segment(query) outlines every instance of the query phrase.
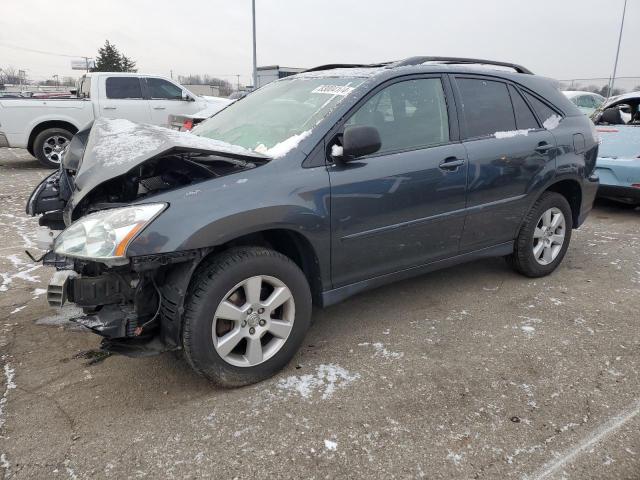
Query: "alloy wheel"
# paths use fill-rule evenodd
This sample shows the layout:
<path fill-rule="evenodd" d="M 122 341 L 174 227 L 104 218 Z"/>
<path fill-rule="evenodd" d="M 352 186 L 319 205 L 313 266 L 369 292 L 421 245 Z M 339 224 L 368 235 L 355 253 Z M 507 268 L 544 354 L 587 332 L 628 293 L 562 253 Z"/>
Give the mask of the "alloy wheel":
<path fill-rule="evenodd" d="M 295 315 L 295 302 L 290 289 L 281 281 L 275 277 L 259 275 L 248 278 L 234 286 L 223 298 L 214 315 L 212 327 L 212 334 L 214 347 L 219 356 L 229 364 L 240 367 L 251 367 L 263 363 L 280 351 L 292 331 Z"/>
<path fill-rule="evenodd" d="M 59 135 L 54 135 L 45 139 L 43 146 L 43 152 L 46 158 L 50 161 L 54 163 L 60 163 L 62 159 L 62 155 L 69 143 L 69 139 L 63 136 Z"/>
<path fill-rule="evenodd" d="M 556 207 L 552 207 L 544 212 L 539 219 L 534 230 L 533 237 L 533 255 L 537 262 L 542 265 L 548 265 L 554 261 L 562 249 L 565 240 L 566 228 L 566 222 L 565 217 L 562 211 Z"/>

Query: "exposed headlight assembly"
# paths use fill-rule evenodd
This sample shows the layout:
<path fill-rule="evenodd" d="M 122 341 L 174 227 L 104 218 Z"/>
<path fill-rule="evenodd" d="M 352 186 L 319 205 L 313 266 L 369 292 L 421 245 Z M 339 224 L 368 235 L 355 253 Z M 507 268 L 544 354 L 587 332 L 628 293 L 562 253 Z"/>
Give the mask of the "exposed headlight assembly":
<path fill-rule="evenodd" d="M 64 256 L 94 260 L 113 265 L 126 263 L 126 249 L 135 236 L 140 232 L 159 214 L 165 209 L 166 203 L 155 203 L 110 209 L 90 214 L 76 221 L 61 233 L 57 238 L 54 245 L 54 252 Z"/>

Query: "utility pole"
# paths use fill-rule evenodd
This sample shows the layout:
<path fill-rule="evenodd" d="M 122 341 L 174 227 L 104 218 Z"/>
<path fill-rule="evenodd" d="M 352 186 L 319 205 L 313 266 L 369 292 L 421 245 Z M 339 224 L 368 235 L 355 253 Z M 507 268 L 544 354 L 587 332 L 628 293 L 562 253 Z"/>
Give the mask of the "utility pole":
<path fill-rule="evenodd" d="M 254 89 L 258 88 L 257 62 L 256 47 L 256 27 L 255 4 L 255 0 L 252 0 L 252 10 L 253 32 L 253 85 Z"/>
<path fill-rule="evenodd" d="M 173 79 L 173 70 L 170 70 L 170 78 Z"/>
<path fill-rule="evenodd" d="M 237 89 L 239 92 L 240 88 L 240 76 L 239 74 L 235 75 L 237 76 Z"/>
<path fill-rule="evenodd" d="M 59 75 L 57 74 L 55 74 L 51 76 L 55 79 L 56 83 L 56 87 L 59 87 Z"/>
<path fill-rule="evenodd" d="M 617 48 L 612 79 L 609 85 L 608 97 L 610 97 L 613 91 L 614 86 L 616 77 L 620 49 L 622 36 L 623 32 L 625 17 L 626 12 L 627 0 L 624 0 L 624 4 L 622 17 Z"/>

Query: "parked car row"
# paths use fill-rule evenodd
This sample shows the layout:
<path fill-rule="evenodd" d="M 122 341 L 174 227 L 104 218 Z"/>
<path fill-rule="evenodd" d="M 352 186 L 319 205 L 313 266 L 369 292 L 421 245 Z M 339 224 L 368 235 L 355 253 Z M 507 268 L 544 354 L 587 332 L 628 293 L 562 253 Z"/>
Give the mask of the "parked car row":
<path fill-rule="evenodd" d="M 0 98 L 0 147 L 10 147 L 25 148 L 45 166 L 56 169 L 59 165 L 62 153 L 68 145 L 73 135 L 88 124 L 98 118 L 122 118 L 136 122 L 167 126 L 171 114 L 190 114 L 206 110 L 212 114 L 228 105 L 228 100 L 197 96 L 170 79 L 158 76 L 129 73 L 88 73 L 81 78 L 77 96 L 72 98 L 24 99 Z"/>
<path fill-rule="evenodd" d="M 633 92 L 609 99 L 598 108 L 591 117 L 597 127 L 601 140 L 600 151 L 596 167 L 596 171 L 600 178 L 599 196 L 608 198 L 630 204 L 640 205 L 640 92 Z"/>
<path fill-rule="evenodd" d="M 433 270 L 488 256 L 503 256 L 516 271 L 533 278 L 551 274 L 563 260 L 573 232 L 589 215 L 598 185 L 595 166 L 599 142 L 593 123 L 555 87 L 554 83 L 516 64 L 462 58 L 414 57 L 402 61 L 370 65 L 322 66 L 266 85 L 200 123 L 188 133 L 96 114 L 92 127 L 76 133 L 57 170 L 38 185 L 27 202 L 27 214 L 40 216 L 39 224 L 53 231 L 42 262 L 56 269 L 46 295 L 51 305 L 74 303 L 87 313 L 77 321 L 103 337 L 103 349 L 135 356 L 181 349 L 193 369 L 219 385 L 239 387 L 274 375 L 295 355 L 310 325 L 312 306 L 328 306 L 362 291 Z M 149 79 L 138 80 L 143 101 Z M 97 95 L 97 108 L 112 99 Z"/>

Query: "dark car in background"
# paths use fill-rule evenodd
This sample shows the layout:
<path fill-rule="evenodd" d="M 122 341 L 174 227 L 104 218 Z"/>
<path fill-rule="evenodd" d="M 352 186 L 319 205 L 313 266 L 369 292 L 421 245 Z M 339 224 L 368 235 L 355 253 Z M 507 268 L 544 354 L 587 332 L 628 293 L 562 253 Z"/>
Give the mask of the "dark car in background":
<path fill-rule="evenodd" d="M 43 263 L 57 268 L 47 294 L 52 306 L 72 302 L 84 309 L 87 316 L 77 320 L 102 336 L 105 349 L 135 356 L 181 349 L 192 368 L 222 386 L 240 386 L 267 378 L 286 365 L 300 346 L 310 324 L 312 306 L 328 306 L 363 291 L 427 272 L 484 257 L 502 256 L 521 274 L 537 278 L 553 272 L 564 258 L 573 230 L 583 223 L 590 210 L 599 184 L 594 172 L 599 142 L 592 123 L 550 81 L 514 64 L 482 60 L 439 57 L 415 57 L 403 61 L 372 65 L 323 66 L 271 83 L 201 123 L 191 134 L 119 120 L 100 119 L 74 138 L 58 172 L 44 180 L 30 197 L 26 210 L 56 234 Z"/>

